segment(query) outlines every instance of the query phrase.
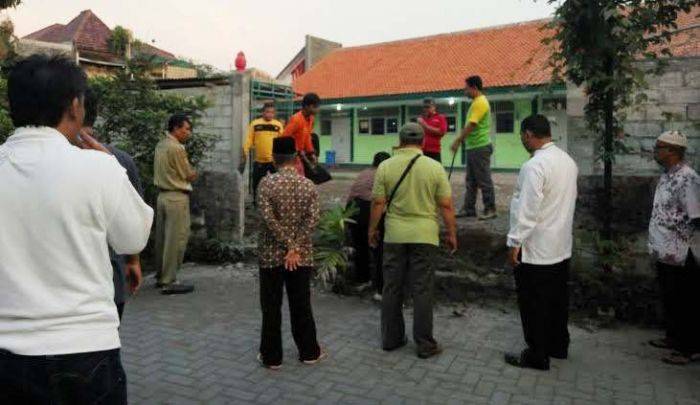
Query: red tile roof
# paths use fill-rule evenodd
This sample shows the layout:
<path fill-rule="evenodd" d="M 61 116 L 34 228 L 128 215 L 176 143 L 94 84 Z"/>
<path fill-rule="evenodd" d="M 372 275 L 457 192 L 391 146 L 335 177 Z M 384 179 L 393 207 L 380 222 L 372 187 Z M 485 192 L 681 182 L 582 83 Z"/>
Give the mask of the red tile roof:
<path fill-rule="evenodd" d="M 306 73 L 293 82 L 295 91 L 301 93 L 315 91 L 323 98 L 341 98 L 444 91 L 463 88 L 465 76 L 474 74 L 482 77 L 487 87 L 507 86 L 548 83 L 551 75 L 546 66 L 546 52 L 540 42 L 547 34 L 541 29 L 547 20 L 539 20 L 518 24 L 362 46 L 337 49 L 329 54 Z"/>
<path fill-rule="evenodd" d="M 507 25 L 371 45 L 336 49 L 293 83 L 295 93 L 317 92 L 321 98 L 332 99 L 461 90 L 467 75 L 481 75 L 486 87 L 502 87 L 545 84 L 551 81 L 551 71 L 546 64 L 550 52 L 540 42 L 551 33 L 542 27 L 550 20 L 538 20 Z M 677 56 L 700 56 L 698 36 L 689 39 L 691 31 L 677 34 L 672 43 L 672 48 Z M 697 12 L 679 18 L 679 29 L 698 23 Z"/>
<path fill-rule="evenodd" d="M 146 55 L 151 55 L 163 58 L 168 60 L 172 59 L 176 59 L 175 55 L 169 52 L 163 50 L 151 45 L 143 42 L 140 46 L 139 52 Z"/>
<path fill-rule="evenodd" d="M 79 51 L 86 51 L 92 55 L 102 55 L 108 59 L 114 59 L 114 55 L 108 55 L 111 54 L 108 43 L 112 33 L 111 29 L 98 17 L 90 10 L 85 10 L 67 24 L 54 24 L 26 36 L 25 38 L 41 41 L 59 43 L 74 42 Z M 168 59 L 174 59 L 175 55 L 152 46 L 148 44 L 144 44 L 141 51 L 146 54 L 159 56 Z"/>
<path fill-rule="evenodd" d="M 678 33 L 672 39 L 670 46 L 672 52 L 674 56 L 685 57 L 700 56 L 700 6 L 693 8 L 690 13 L 680 15 L 677 21 L 678 27 Z"/>

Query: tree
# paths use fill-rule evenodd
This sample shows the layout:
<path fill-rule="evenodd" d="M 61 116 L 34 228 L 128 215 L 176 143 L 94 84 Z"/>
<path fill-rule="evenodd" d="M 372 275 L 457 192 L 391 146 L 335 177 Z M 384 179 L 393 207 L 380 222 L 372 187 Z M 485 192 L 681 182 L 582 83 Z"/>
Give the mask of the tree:
<path fill-rule="evenodd" d="M 602 146 L 601 157 L 604 163 L 603 236 L 608 240 L 612 234 L 612 166 L 614 158 L 613 142 L 614 132 L 624 118 L 624 110 L 641 100 L 634 96 L 647 86 L 645 75 L 651 72 L 659 74 L 665 65 L 659 56 L 672 56 L 668 45 L 677 26 L 676 21 L 679 13 L 690 12 L 693 7 L 700 4 L 700 0 L 566 0 L 562 3 L 558 0 L 547 0 L 549 4 L 560 3 L 548 28 L 554 33 L 543 42 L 553 47 L 550 62 L 555 80 L 567 80 L 583 88 L 588 98 L 585 108 L 585 116 L 589 129 L 602 135 Z M 650 70 L 639 60 L 650 60 L 656 62 Z"/>
<path fill-rule="evenodd" d="M 105 142 L 111 142 L 132 155 L 139 167 L 144 184 L 147 185 L 146 198 L 147 202 L 154 202 L 155 190 L 152 185 L 155 146 L 165 134 L 167 121 L 170 115 L 177 112 L 183 112 L 191 115 L 195 132 L 186 145 L 191 163 L 196 166 L 204 159 L 206 152 L 212 148 L 217 139 L 215 135 L 199 132 L 197 124 L 209 104 L 205 97 L 185 97 L 173 94 L 164 94 L 157 91 L 155 83 L 148 74 L 149 65 L 130 65 L 129 68 L 112 77 L 99 77 L 91 80 L 91 84 L 95 90 L 100 101 L 99 119 L 96 125 L 96 131 Z"/>
<path fill-rule="evenodd" d="M 10 136 L 14 128 L 9 112 L 9 104 L 7 98 L 7 67 L 11 65 L 15 60 L 17 56 L 16 51 L 16 38 L 14 35 L 14 26 L 10 19 L 0 22 L 0 145 Z"/>
<path fill-rule="evenodd" d="M 0 0 L 0 10 L 12 7 L 15 7 L 20 4 L 22 0 Z"/>
<path fill-rule="evenodd" d="M 112 34 L 108 41 L 108 46 L 111 52 L 122 57 L 126 57 L 127 50 L 130 45 L 132 40 L 132 36 L 130 32 L 125 28 L 121 26 L 117 26 L 112 30 Z"/>
<path fill-rule="evenodd" d="M 6 139 L 10 136 L 14 128 L 9 112 L 9 104 L 7 98 L 7 82 L 6 78 L 0 75 L 0 144 L 4 143 Z"/>
<path fill-rule="evenodd" d="M 223 73 L 219 70 L 213 66 L 208 64 L 198 64 L 193 61 L 189 61 L 195 68 L 197 72 L 197 78 L 209 78 L 223 75 Z"/>

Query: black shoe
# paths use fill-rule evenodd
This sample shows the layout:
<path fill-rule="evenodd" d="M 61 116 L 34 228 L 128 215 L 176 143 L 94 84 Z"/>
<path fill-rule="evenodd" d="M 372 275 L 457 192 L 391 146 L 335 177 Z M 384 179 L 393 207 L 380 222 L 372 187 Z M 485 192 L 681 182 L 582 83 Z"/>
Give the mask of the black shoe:
<path fill-rule="evenodd" d="M 388 352 L 397 350 L 401 348 L 402 348 L 408 344 L 408 339 L 405 337 L 404 337 L 401 343 L 395 346 L 391 347 L 383 347 L 383 350 Z"/>
<path fill-rule="evenodd" d="M 546 371 L 550 369 L 549 358 L 541 361 L 534 361 L 529 358 L 527 349 L 520 354 L 510 353 L 506 353 L 504 357 L 506 363 L 516 367 L 523 368 L 529 368 Z"/>
<path fill-rule="evenodd" d="M 435 345 L 435 346 L 428 349 L 422 349 L 417 351 L 417 356 L 422 359 L 427 359 L 438 355 L 442 353 L 443 351 L 442 347 L 438 344 Z"/>
<path fill-rule="evenodd" d="M 163 286 L 161 290 L 161 294 L 166 295 L 186 294 L 191 293 L 195 290 L 193 285 L 181 284 L 177 283 L 173 283 L 168 285 Z"/>

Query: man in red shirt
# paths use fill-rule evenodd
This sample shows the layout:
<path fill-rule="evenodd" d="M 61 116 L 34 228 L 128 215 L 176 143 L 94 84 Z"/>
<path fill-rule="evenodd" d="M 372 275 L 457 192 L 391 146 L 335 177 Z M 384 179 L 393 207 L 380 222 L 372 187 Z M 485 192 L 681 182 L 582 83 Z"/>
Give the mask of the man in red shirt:
<path fill-rule="evenodd" d="M 315 116 L 319 113 L 320 107 L 320 99 L 318 95 L 314 93 L 307 93 L 302 100 L 302 109 L 291 117 L 287 125 L 284 130 L 283 136 L 293 137 L 295 141 L 295 145 L 299 158 L 307 160 L 313 165 L 317 163 L 311 135 L 313 131 Z M 297 169 L 303 176 L 303 166 L 299 160 L 297 165 Z"/>
<path fill-rule="evenodd" d="M 429 157 L 441 163 L 441 140 L 447 131 L 447 122 L 445 116 L 437 112 L 437 108 L 433 99 L 425 99 L 423 114 L 417 119 L 417 123 L 424 129 L 424 139 L 422 147 L 424 155 Z"/>

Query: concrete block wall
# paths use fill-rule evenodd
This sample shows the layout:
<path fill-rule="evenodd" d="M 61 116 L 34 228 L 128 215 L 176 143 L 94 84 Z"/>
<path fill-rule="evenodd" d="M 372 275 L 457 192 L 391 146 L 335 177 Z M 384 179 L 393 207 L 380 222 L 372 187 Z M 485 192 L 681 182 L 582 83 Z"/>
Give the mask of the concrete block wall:
<path fill-rule="evenodd" d="M 244 229 L 245 199 L 246 187 L 244 177 L 239 174 L 237 170 L 240 160 L 240 151 L 250 115 L 249 111 L 250 101 L 250 78 L 243 74 L 236 74 L 228 79 L 228 84 L 222 84 L 162 90 L 164 92 L 173 93 L 189 97 L 205 96 L 211 105 L 205 112 L 193 134 L 200 132 L 218 135 L 218 140 L 201 165 L 199 178 L 193 185 L 194 190 L 191 197 L 192 229 L 194 238 L 234 241 L 243 239 Z"/>
<path fill-rule="evenodd" d="M 682 130 L 689 138 L 688 161 L 696 170 L 700 169 L 700 58 L 673 58 L 662 75 L 647 77 L 649 88 L 644 91 L 649 100 L 627 111 L 627 118 L 624 123 L 625 139 L 621 142 L 628 150 L 628 154 L 617 154 L 613 172 L 619 176 L 655 176 L 659 174 L 659 168 L 652 158 L 653 145 L 659 134 L 667 130 Z M 595 160 L 601 136 L 591 133 L 586 127 L 584 116 L 585 96 L 580 89 L 570 84 L 567 89 L 568 139 L 569 151 L 577 161 L 583 175 L 597 175 L 602 173 L 602 163 Z"/>

